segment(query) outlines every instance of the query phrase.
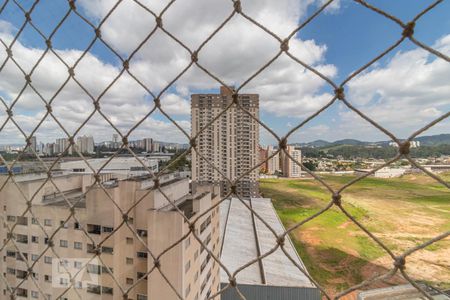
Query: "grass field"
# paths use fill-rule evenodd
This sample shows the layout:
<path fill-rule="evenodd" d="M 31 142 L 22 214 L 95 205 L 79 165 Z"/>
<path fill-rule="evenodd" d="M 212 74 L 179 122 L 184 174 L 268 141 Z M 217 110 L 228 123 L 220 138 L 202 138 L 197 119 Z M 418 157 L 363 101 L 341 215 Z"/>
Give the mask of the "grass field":
<path fill-rule="evenodd" d="M 403 251 L 450 229 L 450 190 L 424 175 L 409 175 L 401 178 L 387 179 L 367 178 L 353 185 L 342 193 L 343 206 L 368 229 L 383 241 L 394 253 L 399 254 Z M 312 276 L 331 293 L 342 290 L 374 275 L 385 273 L 392 265 L 392 261 L 385 251 L 374 242 L 336 207 L 294 230 L 291 236 L 299 253 Z M 272 198 L 280 218 L 286 227 L 290 227 L 323 208 L 330 200 L 330 193 L 318 181 L 311 179 L 261 179 L 260 188 L 264 197 Z M 450 239 L 448 238 L 415 253 L 407 259 L 407 271 L 414 279 L 426 281 L 441 287 L 450 287 Z M 353 176 L 339 176 L 327 175 L 322 178 L 334 188 L 338 188 L 354 178 Z M 400 283 L 404 280 L 400 276 L 392 278 L 391 283 Z M 450 182 L 450 175 L 440 175 L 445 180 Z"/>

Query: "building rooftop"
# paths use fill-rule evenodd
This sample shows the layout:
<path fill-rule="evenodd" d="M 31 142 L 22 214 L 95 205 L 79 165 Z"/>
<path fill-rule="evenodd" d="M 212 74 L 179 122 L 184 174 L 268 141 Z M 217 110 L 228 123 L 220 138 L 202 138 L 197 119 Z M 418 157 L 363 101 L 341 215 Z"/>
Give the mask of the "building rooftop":
<path fill-rule="evenodd" d="M 385 299 L 398 300 L 419 300 L 426 299 L 416 288 L 409 284 L 390 287 L 375 289 L 359 293 L 358 300 L 381 300 Z M 423 290 L 424 289 L 434 300 L 450 300 L 450 297 L 444 293 L 430 286 L 420 283 L 419 284 Z"/>
<path fill-rule="evenodd" d="M 76 208 L 86 208 L 86 196 L 83 192 L 81 188 L 79 189 L 70 190 L 62 193 L 56 193 L 43 196 L 43 204 L 51 206 L 60 206 L 69 207 L 68 202 L 72 205 L 76 204 L 75 205 Z"/>
<path fill-rule="evenodd" d="M 252 260 L 269 251 L 276 245 L 276 238 L 273 234 L 257 217 L 253 219 L 250 211 L 238 198 L 231 198 L 221 203 L 220 210 L 222 241 L 221 260 L 231 273 L 235 271 Z M 313 283 L 295 266 L 279 247 L 275 252 L 264 258 L 259 262 L 254 263 L 237 274 L 236 279 L 238 284 L 265 285 L 287 287 L 315 287 Z M 256 213 L 264 219 L 277 234 L 284 232 L 284 228 L 269 198 L 251 198 L 251 200 L 242 200 L 252 206 Z M 307 272 L 305 267 L 298 255 L 289 237 L 287 235 L 284 247 L 295 262 Z M 221 269 L 221 282 L 228 282 L 228 276 L 225 271 Z"/>

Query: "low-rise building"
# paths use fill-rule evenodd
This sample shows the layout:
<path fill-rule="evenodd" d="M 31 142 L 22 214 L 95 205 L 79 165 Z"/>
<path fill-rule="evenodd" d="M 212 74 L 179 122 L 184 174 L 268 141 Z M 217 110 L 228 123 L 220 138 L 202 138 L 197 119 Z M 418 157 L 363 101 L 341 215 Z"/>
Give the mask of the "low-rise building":
<path fill-rule="evenodd" d="M 371 176 L 373 176 L 377 178 L 392 178 L 399 177 L 405 174 L 410 169 L 404 168 L 393 168 L 385 167 L 375 171 L 375 173 Z M 355 174 L 360 176 L 368 173 L 372 171 L 372 169 L 355 169 Z"/>
<path fill-rule="evenodd" d="M 143 175 L 151 173 L 151 174 L 159 172 L 159 164 L 157 159 L 143 157 L 139 157 L 139 160 L 133 157 L 115 157 L 113 158 L 98 158 L 83 160 L 76 160 L 64 161 L 60 163 L 59 168 L 64 171 L 87 173 L 97 172 L 106 173 L 111 173 L 115 174 L 116 178 L 121 179 Z"/>
<path fill-rule="evenodd" d="M 176 299 L 177 294 L 188 300 L 205 299 L 207 295 L 216 293 L 219 286 L 219 267 L 189 231 L 187 220 L 196 220 L 195 231 L 197 235 L 215 255 L 219 255 L 219 208 L 210 209 L 219 199 L 218 186 L 200 186 L 194 193 L 190 193 L 189 179 L 173 174 L 160 176 L 159 190 L 152 189 L 154 182 L 150 176 L 144 176 L 122 180 L 108 180 L 113 174 L 101 174 L 103 185 L 93 185 L 94 179 L 93 174 L 60 174 L 52 175 L 52 182 L 46 180 L 46 175 L 39 174 L 19 175 L 15 178 L 17 185 L 9 180 L 0 191 L 1 219 L 6 228 L 14 228 L 12 238 L 0 252 L 3 262 L 0 266 L 0 271 L 6 278 L 0 281 L 1 298 L 9 298 L 7 286 L 16 286 L 20 283 L 20 288 L 16 290 L 16 296 L 40 299 L 92 299 L 123 299 L 122 289 L 133 287 L 128 294 L 129 299 L 143 300 L 150 299 Z M 154 258 L 182 237 L 186 237 L 159 258 L 159 268 L 147 273 L 155 267 Z M 7 230 L 0 230 L 0 241 L 8 241 Z M 74 277 L 74 288 L 66 291 L 70 283 L 69 273 Z M 28 199 L 32 199 L 31 209 L 27 211 Z M 168 285 L 162 274 L 171 282 L 172 288 Z M 7 177 L 0 176 L 2 186 Z M 27 275 L 31 265 L 33 266 L 31 276 Z M 17 187 L 25 193 L 23 198 Z M 174 205 L 166 200 L 167 195 Z"/>
<path fill-rule="evenodd" d="M 269 252 L 277 245 L 277 238 L 272 232 L 256 215 L 251 213 L 247 206 L 251 207 L 278 235 L 282 234 L 285 230 L 269 198 L 253 198 L 242 201 L 236 198 L 224 200 L 220 205 L 221 224 L 221 260 L 231 274 L 243 266 Z M 279 248 L 269 255 L 253 263 L 236 274 L 236 282 L 238 290 L 249 300 L 270 299 L 285 300 L 292 299 L 321 300 L 319 289 L 307 277 L 308 272 L 306 268 L 295 249 L 290 238 L 286 235 L 283 247 L 290 258 Z M 228 300 L 241 299 L 234 288 L 227 288 L 221 295 L 221 300 Z M 222 288 L 224 288 L 230 283 L 230 279 L 225 270 L 221 269 L 220 276 Z"/>

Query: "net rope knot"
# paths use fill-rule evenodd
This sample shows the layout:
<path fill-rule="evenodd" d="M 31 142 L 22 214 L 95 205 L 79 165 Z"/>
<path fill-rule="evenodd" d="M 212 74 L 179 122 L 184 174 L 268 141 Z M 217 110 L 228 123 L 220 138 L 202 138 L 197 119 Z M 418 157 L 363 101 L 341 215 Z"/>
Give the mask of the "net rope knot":
<path fill-rule="evenodd" d="M 289 49 L 289 39 L 285 39 L 285 41 L 284 39 L 280 45 L 280 49 L 285 52 L 287 52 Z"/>
<path fill-rule="evenodd" d="M 284 247 L 285 242 L 285 238 L 282 234 L 281 236 L 277 237 L 277 244 L 282 247 L 283 245 Z"/>
<path fill-rule="evenodd" d="M 230 277 L 229 280 L 230 284 L 232 287 L 236 287 L 237 283 L 236 282 L 236 278 L 234 277 Z"/>
<path fill-rule="evenodd" d="M 71 10 L 76 10 L 76 7 L 75 0 L 69 0 L 69 5 Z"/>
<path fill-rule="evenodd" d="M 129 68 L 129 60 L 124 60 L 122 66 L 123 64 L 123 68 L 126 70 L 130 69 Z"/>
<path fill-rule="evenodd" d="M 287 141 L 286 137 L 283 137 L 279 142 L 279 147 L 280 149 L 285 150 L 287 149 Z"/>
<path fill-rule="evenodd" d="M 394 264 L 394 267 L 399 268 L 397 269 L 403 270 L 405 269 L 406 261 L 404 257 L 402 256 L 398 256 L 400 257 L 396 257 L 393 264 Z"/>
<path fill-rule="evenodd" d="M 157 178 L 153 180 L 154 184 L 154 188 L 157 189 L 160 187 L 160 182 L 158 178 Z"/>
<path fill-rule="evenodd" d="M 154 262 L 154 267 L 158 269 L 160 269 L 161 265 L 160 260 L 159 259 L 155 259 Z"/>
<path fill-rule="evenodd" d="M 237 188 L 236 184 L 233 183 L 230 187 L 231 192 L 232 194 L 236 194 L 237 192 Z"/>
<path fill-rule="evenodd" d="M 399 146 L 399 153 L 403 155 L 406 155 L 410 153 L 410 142 L 408 141 L 406 141 L 402 143 Z"/>
<path fill-rule="evenodd" d="M 155 18 L 156 25 L 161 28 L 163 27 L 163 22 L 161 16 L 159 16 Z"/>
<path fill-rule="evenodd" d="M 13 57 L 13 54 L 11 49 L 10 48 L 6 48 L 6 52 L 8 57 L 11 58 Z"/>
<path fill-rule="evenodd" d="M 341 200 L 342 198 L 341 194 L 335 193 L 332 196 L 333 204 L 337 206 L 341 206 L 342 202 Z"/>
<path fill-rule="evenodd" d="M 155 107 L 160 108 L 161 106 L 161 102 L 160 98 L 156 98 L 155 97 L 154 102 Z"/>
<path fill-rule="evenodd" d="M 101 30 L 100 28 L 96 28 L 94 31 L 97 38 L 101 38 L 102 37 Z"/>
<path fill-rule="evenodd" d="M 195 138 L 190 139 L 190 143 L 189 141 L 191 147 L 195 148 L 197 144 Z"/>
<path fill-rule="evenodd" d="M 409 38 L 414 34 L 415 22 L 408 22 L 404 27 L 404 29 L 401 36 Z"/>
<path fill-rule="evenodd" d="M 233 104 L 237 105 L 238 104 L 238 100 L 239 96 L 238 93 L 233 93 L 232 96 L 232 100 Z"/>
<path fill-rule="evenodd" d="M 240 14 L 241 12 L 242 14 L 242 9 L 241 2 L 238 0 L 236 1 L 235 1 L 233 5 L 234 7 L 235 12 Z"/>
<path fill-rule="evenodd" d="M 336 98 L 340 100 L 344 100 L 345 98 L 344 88 L 342 87 L 340 87 L 335 89 L 335 94 Z"/>
<path fill-rule="evenodd" d="M 195 63 L 198 61 L 198 52 L 196 51 L 194 51 L 191 56 L 191 60 L 194 64 Z"/>

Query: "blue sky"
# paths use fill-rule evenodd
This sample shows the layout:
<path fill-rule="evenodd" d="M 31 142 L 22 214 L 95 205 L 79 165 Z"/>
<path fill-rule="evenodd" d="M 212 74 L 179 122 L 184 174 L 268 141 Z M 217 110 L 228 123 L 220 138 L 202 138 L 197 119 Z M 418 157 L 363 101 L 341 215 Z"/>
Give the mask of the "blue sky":
<path fill-rule="evenodd" d="M 412 42 L 406 41 L 350 84 L 347 95 L 350 102 L 402 138 L 449 110 L 450 104 L 449 84 L 435 79 L 450 74 L 450 64 L 436 61 L 434 57 L 418 50 Z M 324 68 L 334 82 L 339 83 L 351 73 L 396 41 L 401 35 L 402 30 L 397 24 L 352 1 L 342 0 L 332 9 L 320 15 L 295 36 L 294 54 L 317 68 Z M 266 70 L 247 87 L 246 91 L 259 93 L 261 98 L 260 118 L 281 136 L 326 102 L 333 89 L 319 80 L 292 61 L 281 59 L 279 64 Z M 200 61 L 225 81 L 238 85 L 276 53 L 277 46 L 272 39 L 237 15 L 229 27 L 212 39 L 201 53 Z M 180 71 L 187 60 L 184 50 L 162 34 L 152 38 L 132 62 L 130 70 L 157 92 Z M 341 104 L 337 103 L 292 136 L 291 142 L 311 141 L 317 139 L 334 140 L 344 138 L 354 138 L 366 140 L 386 140 L 387 136 L 368 126 Z M 200 5 L 194 0 L 187 4 L 174 4 L 163 18 L 168 27 L 189 44 L 198 45 L 211 29 L 216 27 L 232 9 L 227 1 L 216 1 L 215 6 Z M 103 26 L 104 39 L 125 58 L 150 31 L 154 22 L 152 16 L 141 11 L 130 1 L 125 1 Z M 121 88 L 107 93 L 102 101 L 112 122 L 125 132 L 151 108 L 151 97 L 129 78 L 120 79 Z M 285 0 L 274 4 L 269 1 L 242 1 L 244 10 L 268 27 L 284 34 L 316 10 L 319 1 L 299 1 Z M 185 130 L 189 131 L 189 94 L 195 92 L 212 91 L 219 86 L 213 80 L 205 78 L 197 71 L 191 71 L 163 95 L 162 103 Z M 450 34 L 449 1 L 445 1 L 418 21 L 414 36 L 425 44 L 438 47 L 447 56 L 450 42 L 444 38 Z M 68 61 L 75 60 L 85 48 L 93 38 L 92 28 L 72 13 L 52 38 L 53 47 L 61 51 Z M 90 50 L 92 66 L 80 66 L 79 76 L 89 73 L 93 89 L 106 86 L 120 66 L 118 58 L 98 41 Z M 74 85 L 55 99 L 55 104 L 61 107 L 55 114 L 61 118 L 67 118 L 68 126 L 72 132 L 92 108 L 86 95 Z M 67 2 L 46 0 L 39 3 L 31 15 L 34 23 L 47 37 L 68 9 Z M 138 138 L 149 136 L 164 140 L 187 141 L 161 114 L 153 114 L 131 137 Z M 407 22 L 432 2 L 415 0 L 379 0 L 369 2 Z M 29 100 L 20 100 L 14 111 L 29 133 L 44 111 L 42 103 L 30 94 Z M 11 1 L 0 15 L 2 33 L 2 40 L 6 41 L 14 34 L 24 21 L 23 13 Z M 45 43 L 32 27 L 26 26 L 18 41 L 28 59 L 22 61 L 30 67 L 36 60 L 29 55 L 45 48 Z M 77 4 L 78 11 L 96 25 L 112 2 L 99 0 L 79 0 Z M 101 117 L 96 116 L 81 133 L 93 134 L 96 140 L 108 139 L 113 132 Z M 8 65 L 3 73 L 12 81 L 0 86 L 0 93 L 9 104 L 20 89 L 21 84 L 14 85 L 14 66 Z M 49 119 L 36 134 L 41 141 L 49 140 L 65 134 Z M 21 138 L 12 126 L 0 133 L 3 141 L 18 142 Z M 44 75 L 35 74 L 33 78 L 44 89 L 58 84 Z M 425 134 L 450 133 L 448 121 L 430 130 Z M 195 10 L 190 19 L 177 19 L 184 9 L 182 5 Z M 264 144 L 271 143 L 273 139 L 262 129 L 260 141 Z M 20 1 L 25 9 L 29 9 L 33 1 Z M 97 81 L 106 70 L 112 70 L 110 76 Z M 286 85 L 273 84 L 284 79 L 293 79 Z M 411 87 L 422 87 L 419 96 L 411 96 L 417 93 Z M 47 95 L 50 99 L 56 88 L 49 88 Z M 199 33 L 187 31 L 190 27 L 196 29 L 197 21 Z M 384 89 L 386 82 L 396 82 L 393 86 Z M 147 1 L 157 11 L 155 1 Z M 416 112 L 418 117 L 403 119 Z M 214 9 L 224 4 L 224 10 Z M 409 57 L 414 67 L 408 66 Z M 0 113 L 0 122 L 5 118 Z"/>

